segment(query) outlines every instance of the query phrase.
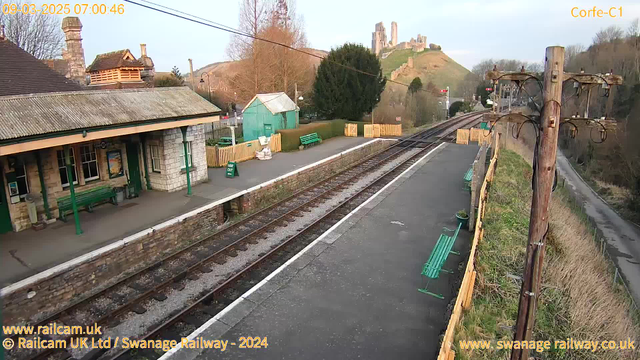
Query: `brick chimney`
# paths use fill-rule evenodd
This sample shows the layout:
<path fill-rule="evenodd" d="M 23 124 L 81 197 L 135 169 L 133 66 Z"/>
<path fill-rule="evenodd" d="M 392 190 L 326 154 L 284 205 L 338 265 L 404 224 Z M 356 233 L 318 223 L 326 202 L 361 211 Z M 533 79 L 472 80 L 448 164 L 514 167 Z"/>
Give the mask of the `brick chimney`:
<path fill-rule="evenodd" d="M 85 59 L 81 36 L 82 24 L 78 17 L 65 17 L 62 22 L 62 29 L 65 34 L 66 42 L 66 50 L 63 50 L 63 58 L 67 64 L 68 70 L 66 77 L 71 79 L 83 85 L 86 84 Z"/>
<path fill-rule="evenodd" d="M 152 87 L 154 82 L 155 69 L 153 61 L 147 54 L 146 44 L 140 44 L 140 48 L 141 54 L 140 58 L 138 60 L 144 65 L 144 69 L 141 73 L 141 78 L 146 83 L 148 87 Z"/>
<path fill-rule="evenodd" d="M 1 41 L 5 39 L 5 25 L 0 25 L 0 41 Z"/>

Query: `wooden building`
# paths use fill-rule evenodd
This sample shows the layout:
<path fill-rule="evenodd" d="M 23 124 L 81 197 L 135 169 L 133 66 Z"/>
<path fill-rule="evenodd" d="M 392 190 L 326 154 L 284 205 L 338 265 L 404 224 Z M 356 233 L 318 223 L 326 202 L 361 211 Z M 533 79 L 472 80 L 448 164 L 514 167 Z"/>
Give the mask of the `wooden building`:
<path fill-rule="evenodd" d="M 142 74 L 147 66 L 140 61 L 127 49 L 97 55 L 92 64 L 87 67 L 86 71 L 90 76 L 90 80 L 89 87 L 102 89 L 125 88 L 140 88 L 148 86 L 142 79 Z"/>
<path fill-rule="evenodd" d="M 269 136 L 278 130 L 283 129 L 293 129 L 299 127 L 299 109 L 293 101 L 283 92 L 278 93 L 258 94 L 247 104 L 243 110 L 243 136 L 245 141 L 250 141 L 255 140 L 260 136 Z"/>

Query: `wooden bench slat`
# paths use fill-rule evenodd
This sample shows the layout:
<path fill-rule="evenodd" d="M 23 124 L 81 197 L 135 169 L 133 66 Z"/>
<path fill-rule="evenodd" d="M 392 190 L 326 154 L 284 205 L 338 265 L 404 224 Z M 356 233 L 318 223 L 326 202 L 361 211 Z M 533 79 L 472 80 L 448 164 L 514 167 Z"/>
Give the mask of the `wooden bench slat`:
<path fill-rule="evenodd" d="M 76 203 L 77 207 L 84 207 L 91 211 L 92 206 L 97 203 L 106 200 L 111 200 L 112 203 L 117 204 L 116 197 L 114 189 L 108 186 L 101 186 L 75 193 Z M 70 195 L 66 195 L 57 199 L 60 218 L 64 221 L 66 212 L 72 209 L 73 206 Z"/>
<path fill-rule="evenodd" d="M 442 269 L 450 253 L 457 253 L 452 250 L 462 225 L 460 222 L 457 228 L 451 236 L 444 233 L 441 234 L 428 259 L 423 268 L 421 275 L 425 276 L 429 279 L 438 279 L 441 271 L 452 272 L 447 270 Z M 431 293 L 427 288 L 429 283 L 428 281 L 424 289 L 420 288 L 419 291 L 441 299 L 445 298 L 440 294 Z M 444 227 L 443 231 L 454 231 Z"/>

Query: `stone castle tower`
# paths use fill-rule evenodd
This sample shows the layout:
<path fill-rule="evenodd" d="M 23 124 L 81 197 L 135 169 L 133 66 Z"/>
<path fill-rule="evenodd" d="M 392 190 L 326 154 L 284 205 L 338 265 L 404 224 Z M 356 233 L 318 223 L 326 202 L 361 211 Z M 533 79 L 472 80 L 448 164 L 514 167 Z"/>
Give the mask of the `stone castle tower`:
<path fill-rule="evenodd" d="M 62 22 L 62 29 L 65 35 L 66 41 L 66 50 L 63 50 L 63 59 L 66 61 L 68 70 L 66 77 L 71 79 L 83 85 L 86 85 L 85 61 L 81 35 L 82 23 L 78 17 L 65 17 Z"/>
<path fill-rule="evenodd" d="M 388 43 L 387 39 L 386 30 L 382 22 L 375 24 L 375 30 L 372 34 L 372 47 L 371 49 L 374 54 L 377 55 L 382 51 L 382 49 L 386 47 Z"/>
<path fill-rule="evenodd" d="M 391 24 L 391 37 L 390 46 L 392 47 L 394 47 L 398 44 L 397 39 L 398 41 L 397 32 L 397 24 L 394 20 Z"/>

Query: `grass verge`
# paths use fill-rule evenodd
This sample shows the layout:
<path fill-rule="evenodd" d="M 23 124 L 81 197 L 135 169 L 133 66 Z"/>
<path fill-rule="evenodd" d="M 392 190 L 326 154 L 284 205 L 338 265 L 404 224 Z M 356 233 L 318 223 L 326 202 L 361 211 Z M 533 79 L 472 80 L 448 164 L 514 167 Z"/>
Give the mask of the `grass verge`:
<path fill-rule="evenodd" d="M 613 275 L 611 266 L 602 255 L 593 239 L 593 231 L 585 216 L 581 215 L 566 189 L 560 188 L 553 193 L 551 208 L 551 218 L 545 258 L 542 289 L 538 302 L 538 309 L 533 340 L 550 340 L 552 345 L 557 340 L 568 339 L 601 341 L 606 340 L 621 341 L 638 339 L 637 313 L 631 311 L 629 299 L 620 284 L 612 284 Z M 508 359 L 510 350 L 496 349 L 496 340 L 512 341 L 520 288 L 520 277 L 523 271 L 529 221 L 532 168 L 515 152 L 503 150 L 500 154 L 497 170 L 491 187 L 484 221 L 485 231 L 483 240 L 479 243 L 476 264 L 477 275 L 472 308 L 464 314 L 455 331 L 456 359 Z M 530 355 L 542 359 L 638 359 L 638 350 L 569 350 L 552 347 L 541 352 L 532 351 Z M 460 349 L 459 340 L 493 340 L 492 349 Z"/>

